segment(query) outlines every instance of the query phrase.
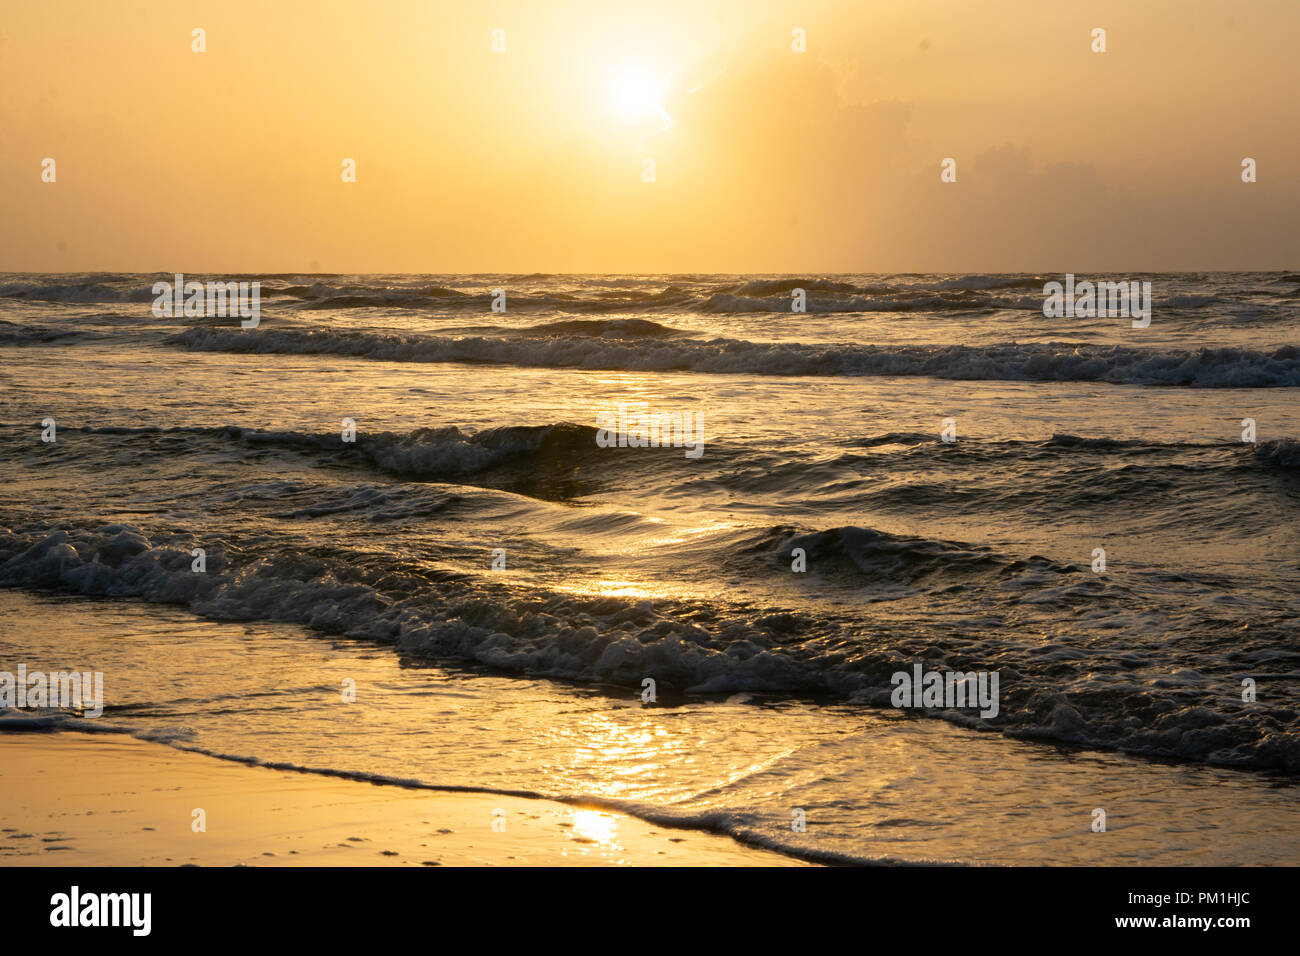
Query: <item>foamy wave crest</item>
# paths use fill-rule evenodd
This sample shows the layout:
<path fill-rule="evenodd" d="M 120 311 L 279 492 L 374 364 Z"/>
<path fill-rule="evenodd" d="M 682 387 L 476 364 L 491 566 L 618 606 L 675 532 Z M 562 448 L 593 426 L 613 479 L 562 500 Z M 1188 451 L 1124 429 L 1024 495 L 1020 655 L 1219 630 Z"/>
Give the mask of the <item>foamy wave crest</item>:
<path fill-rule="evenodd" d="M 1300 718 L 1284 684 L 1275 683 L 1276 703 L 1244 704 L 1220 688 L 1239 681 L 1242 662 L 1205 656 L 1199 670 L 1170 673 L 1168 663 L 1122 641 L 1116 648 L 1038 635 L 1028 642 L 979 627 L 939 628 L 940 622 L 891 617 L 887 628 L 863 628 L 860 621 L 744 605 L 704 604 L 510 588 L 478 575 L 397 562 L 386 553 L 348 551 L 280 535 L 272 545 L 255 535 L 249 542 L 125 526 L 56 527 L 37 525 L 0 532 L 0 586 L 35 587 L 180 604 L 213 619 L 289 621 L 332 634 L 389 643 L 401 653 L 451 663 L 470 662 L 513 673 L 636 687 L 652 673 L 662 689 L 712 693 L 751 691 L 825 695 L 869 705 L 889 706 L 892 674 L 923 658 L 930 669 L 992 669 L 1001 672 L 1000 713 L 993 718 L 937 709 L 932 715 L 1019 736 L 1258 769 L 1300 770 Z M 884 561 L 903 566 L 936 562 L 941 569 L 984 560 L 978 548 L 956 554 L 951 543 L 892 538 L 869 530 L 844 528 L 801 536 L 823 556 L 841 554 L 872 569 Z M 1297 656 L 1263 634 L 1264 643 L 1249 652 L 1252 668 L 1293 668 Z M 191 571 L 191 548 L 207 550 L 207 573 Z"/>
<path fill-rule="evenodd" d="M 394 644 L 404 653 L 451 661 L 473 661 L 515 673 L 637 685 L 644 674 L 655 673 L 662 686 L 680 689 L 740 687 L 775 690 L 826 688 L 814 662 L 796 659 L 775 646 L 777 633 L 789 622 L 769 623 L 758 617 L 746 622 L 751 643 L 745 653 L 725 653 L 707 622 L 717 614 L 696 614 L 688 621 L 678 607 L 628 599 L 580 596 L 542 591 L 523 595 L 470 576 L 397 569 L 371 554 L 324 554 L 319 547 L 257 553 L 220 541 L 201 541 L 207 552 L 207 573 L 190 571 L 195 538 L 187 534 L 153 533 L 125 525 L 0 532 L 0 585 L 51 588 L 98 596 L 131 596 L 158 603 L 180 603 L 212 618 L 290 621 L 327 632 Z"/>
<path fill-rule="evenodd" d="M 975 346 L 826 346 L 796 343 L 757 343 L 734 339 L 613 341 L 588 337 L 556 336 L 539 341 L 476 337 L 397 336 L 354 332 L 193 328 L 167 338 L 167 343 L 197 351 L 340 355 L 390 361 L 475 363 L 642 371 L 683 370 L 711 373 L 806 376 L 916 376 L 968 380 L 1046 381 L 1096 381 L 1117 384 L 1247 388 L 1300 386 L 1300 348 L 1288 346 L 1269 352 L 1235 348 L 1188 350 L 1168 350 L 1058 343 Z"/>
<path fill-rule="evenodd" d="M 80 303 L 151 302 L 156 298 L 149 287 L 133 287 L 117 288 L 98 281 L 87 281 L 47 282 L 14 282 L 0 285 L 0 298 L 18 299 L 36 301 Z"/>

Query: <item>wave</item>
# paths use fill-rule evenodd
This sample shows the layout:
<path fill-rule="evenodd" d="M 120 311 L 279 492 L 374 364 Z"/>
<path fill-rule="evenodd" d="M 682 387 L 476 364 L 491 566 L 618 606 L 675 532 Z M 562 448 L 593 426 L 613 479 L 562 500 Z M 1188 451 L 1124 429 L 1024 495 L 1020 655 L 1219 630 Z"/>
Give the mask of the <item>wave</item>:
<path fill-rule="evenodd" d="M 959 275 L 931 283 L 921 282 L 911 288 L 932 288 L 938 290 L 994 290 L 1017 289 L 1036 289 L 1041 291 L 1045 283 L 1053 280 L 1037 275 L 1022 275 L 995 274 L 991 275 Z"/>
<path fill-rule="evenodd" d="M 1102 436 L 1081 436 L 1065 433 L 1054 433 L 1048 440 L 1040 441 L 1016 439 L 994 442 L 966 439 L 961 443 L 966 446 L 973 444 L 978 447 L 1005 448 L 1014 451 L 1028 449 L 1048 449 L 1115 450 L 1124 449 L 1167 450 L 1220 447 L 1225 446 L 1226 442 L 1154 442 L 1143 439 L 1121 439 Z M 846 444 L 852 447 L 872 448 L 889 445 L 902 445 L 909 446 L 938 444 L 940 440 L 936 433 L 914 432 L 890 432 L 850 440 Z"/>
<path fill-rule="evenodd" d="M 90 330 L 61 328 L 42 325 L 22 325 L 4 320 L 0 320 L 0 344 L 15 345 L 40 344 L 76 339 L 85 340 L 103 338 L 102 334 Z"/>
<path fill-rule="evenodd" d="M 80 303 L 113 302 L 152 302 L 156 297 L 151 290 L 152 283 L 146 287 L 115 288 L 100 281 L 78 281 L 53 283 L 40 281 L 6 283 L 0 286 L 0 298 L 17 299 L 33 301 Z"/>
<path fill-rule="evenodd" d="M 248 462 L 267 453 L 294 456 L 309 468 L 340 469 L 374 470 L 400 482 L 380 489 L 364 485 L 340 500 L 298 502 L 299 514 L 353 512 L 383 521 L 411 510 L 442 508 L 427 500 L 405 500 L 415 489 L 401 482 L 467 485 L 548 502 L 565 502 L 635 485 L 646 497 L 728 493 L 778 500 L 792 493 L 814 496 L 828 508 L 868 507 L 885 514 L 924 515 L 941 506 L 960 514 L 1020 514 L 1026 499 L 1014 483 L 972 481 L 955 497 L 947 480 L 936 480 L 936 467 L 947 473 L 1018 473 L 1028 466 L 1048 469 L 1039 479 L 1044 509 L 1073 516 L 1123 500 L 1145 501 L 1153 488 L 1196 496 L 1251 485 L 1267 493 L 1275 485 L 1265 466 L 1296 467 L 1298 443 L 1283 439 L 1256 446 L 1230 441 L 1180 442 L 1056 434 L 1045 440 L 967 438 L 946 444 L 935 433 L 897 432 L 843 439 L 831 454 L 784 454 L 766 447 L 719 441 L 685 474 L 679 452 L 652 448 L 603 449 L 596 443 L 596 427 L 568 422 L 475 429 L 450 426 L 399 431 L 359 431 L 354 442 L 344 442 L 339 432 L 278 431 L 236 426 L 61 426 L 69 441 L 58 446 L 68 468 L 95 470 L 103 455 L 130 455 L 144 465 L 178 456 L 228 455 L 240 445 Z M 121 440 L 121 446 L 81 448 L 75 435 Z M 1240 519 L 1213 511 L 1204 516 L 1207 530 L 1223 521 L 1240 530 Z M 39 429 L 36 424 L 0 424 L 0 432 L 25 433 Z M 276 486 L 267 492 L 270 499 L 302 490 Z M 875 474 L 877 481 L 863 485 L 863 473 Z M 1123 468 L 1114 468 L 1114 457 L 1123 457 Z"/>
<path fill-rule="evenodd" d="M 967 285 L 955 280 L 950 284 L 943 283 L 910 287 L 868 286 L 851 295 L 814 296 L 811 289 L 806 302 L 807 313 L 937 313 L 1014 311 L 1040 315 L 1045 301 L 1040 284 L 1035 292 L 1019 295 L 997 294 L 1029 290 L 1030 286 L 1012 282 L 984 287 Z M 1177 312 L 1208 311 L 1213 318 L 1222 318 L 1218 313 L 1227 311 L 1235 314 L 1266 315 L 1274 311 L 1275 305 L 1210 294 L 1178 294 L 1167 297 L 1153 296 L 1152 308 L 1159 313 L 1169 310 Z M 708 313 L 790 313 L 791 301 L 789 295 L 760 295 L 728 290 L 712 293 L 698 305 L 700 311 Z M 1276 320 L 1292 320 L 1292 316 L 1285 309 L 1276 311 Z M 758 289 L 762 284 L 750 284 Z"/>
<path fill-rule="evenodd" d="M 411 657 L 485 666 L 502 672 L 635 688 L 649 674 L 667 691 L 712 694 L 752 692 L 821 697 L 870 706 L 889 706 L 892 674 L 924 659 L 928 669 L 1000 671 L 1000 713 L 987 719 L 958 710 L 929 713 L 955 722 L 1017 736 L 1253 769 L 1300 771 L 1300 720 L 1284 685 L 1274 682 L 1274 704 L 1247 705 L 1215 688 L 1239 686 L 1241 678 L 1292 670 L 1300 654 L 1279 649 L 1286 636 L 1267 620 L 1245 636 L 1234 621 L 1205 621 L 1184 638 L 1199 654 L 1196 672 L 1172 666 L 1160 648 L 1104 638 L 1132 612 L 1134 594 L 1089 573 L 1038 558 L 1019 558 L 986 547 L 898 536 L 850 526 L 814 531 L 775 527 L 752 535 L 752 554 L 780 563 L 802 545 L 817 564 L 852 564 L 869 581 L 926 582 L 924 609 L 909 617 L 898 607 L 878 627 L 837 613 L 738 603 L 655 600 L 504 586 L 488 576 L 413 565 L 386 552 L 353 551 L 290 535 L 201 537 L 185 531 L 149 531 L 130 525 L 77 526 L 65 524 L 0 529 L 0 586 L 39 588 L 184 605 L 197 614 L 221 619 L 293 622 L 326 633 L 382 642 Z M 953 625 L 935 612 L 936 586 L 974 575 L 999 575 L 1006 604 L 976 607 L 978 626 L 966 613 Z M 1018 626 L 1014 619 L 1049 600 L 1087 613 L 1089 632 L 1071 637 L 1043 632 L 1033 620 Z M 193 547 L 207 549 L 207 573 L 191 571 Z"/>
<path fill-rule="evenodd" d="M 1238 348 L 1179 350 L 1056 343 L 977 346 L 925 346 L 817 345 L 797 343 L 758 343 L 735 339 L 612 341 L 584 336 L 554 336 L 539 342 L 479 337 L 398 336 L 358 332 L 192 328 L 167 338 L 166 343 L 190 350 L 240 353 L 337 355 L 388 361 L 474 363 L 543 367 L 649 371 L 685 370 L 706 373 L 797 376 L 919 376 L 964 380 L 1036 381 L 1092 381 L 1116 384 L 1235 388 L 1300 387 L 1300 348 L 1288 345 L 1269 352 Z"/>
<path fill-rule="evenodd" d="M 673 448 L 602 448 L 596 443 L 597 427 L 561 422 L 541 425 L 502 426 L 475 431 L 449 426 L 401 431 L 358 432 L 354 441 L 344 443 L 340 432 L 268 431 L 238 426 L 62 426 L 61 434 L 120 438 L 127 447 L 80 454 L 74 439 L 60 444 L 70 467 L 85 467 L 96 473 L 102 454 L 129 453 L 142 463 L 175 456 L 201 456 L 216 450 L 227 456 L 234 442 L 246 447 L 248 460 L 267 453 L 301 456 L 310 467 L 371 469 L 401 481 L 465 484 L 543 501 L 564 502 L 596 494 L 632 480 L 649 482 L 649 476 L 657 473 L 672 481 L 680 481 L 682 452 Z M 304 505 L 301 511 L 367 511 L 369 501 L 377 508 L 393 493 L 404 499 L 412 489 L 399 486 L 383 489 L 357 489 L 356 499 Z M 710 460 L 715 464 L 728 460 L 736 451 L 720 443 L 710 446 Z M 401 513 L 405 507 L 369 512 L 373 520 Z M 414 508 L 435 507 L 430 501 L 407 501 Z M 0 425 L 0 429 L 26 431 L 30 426 Z M 271 489 L 272 497 L 285 489 Z"/>
<path fill-rule="evenodd" d="M 816 314 L 1042 312 L 1044 282 L 1061 278 L 1017 274 L 862 276 L 725 276 L 717 275 L 644 277 L 580 276 L 295 276 L 271 275 L 211 276 L 196 274 L 188 278 L 205 282 L 210 279 L 260 281 L 262 298 L 296 310 L 386 309 L 425 312 L 488 312 L 495 303 L 494 289 L 505 289 L 511 311 L 598 314 L 641 312 L 684 312 L 704 314 L 789 313 L 793 289 L 807 291 L 806 311 Z M 10 275 L 12 280 L 0 285 L 0 299 L 77 303 L 148 303 L 155 298 L 151 288 L 157 279 L 172 280 L 173 275 Z M 1217 322 L 1228 312 L 1231 317 L 1292 319 L 1283 305 L 1288 293 L 1266 293 L 1261 301 L 1252 293 L 1220 294 L 1215 276 L 1201 277 L 1194 290 L 1160 295 L 1162 284 L 1182 289 L 1198 277 L 1151 277 L 1157 287 L 1155 306 L 1182 320 L 1204 315 Z M 1289 281 L 1281 273 L 1271 281 Z"/>
<path fill-rule="evenodd" d="M 758 296 L 790 293 L 794 290 L 800 288 L 808 292 L 854 293 L 859 289 L 853 283 L 824 279 L 775 278 L 773 279 L 755 279 L 737 286 L 730 287 L 727 291 L 743 296 Z"/>
<path fill-rule="evenodd" d="M 511 462 L 539 466 L 546 460 L 570 461 L 584 454 L 598 452 L 595 427 L 563 423 L 532 426 L 503 426 L 470 433 L 454 426 L 416 429 L 408 432 L 358 432 L 354 442 L 343 442 L 339 432 L 325 434 L 293 431 L 267 431 L 231 425 L 214 427 L 158 426 L 64 426 L 61 431 L 94 435 L 143 436 L 192 436 L 336 456 L 358 457 L 388 474 L 420 478 L 452 478 L 485 471 Z M 165 450 L 188 454 L 193 449 L 168 443 Z"/>
<path fill-rule="evenodd" d="M 1254 447 L 1253 452 L 1258 461 L 1291 469 L 1300 469 L 1300 441 L 1289 439 L 1278 439 L 1260 443 Z"/>
<path fill-rule="evenodd" d="M 1068 451 L 1076 450 L 1097 451 L 1109 451 L 1176 452 L 1195 449 L 1236 449 L 1239 444 L 1230 440 L 1210 441 L 1154 441 L 1143 438 L 1115 438 L 1104 436 L 1083 436 L 1066 433 L 1054 433 L 1046 440 L 1012 439 L 994 441 L 965 438 L 959 443 L 944 445 L 935 432 L 890 432 L 882 434 L 852 439 L 845 443 L 849 447 L 871 448 L 890 445 L 916 446 L 921 445 L 933 446 L 944 452 L 959 450 L 963 448 L 1016 454 L 1041 450 Z"/>
<path fill-rule="evenodd" d="M 545 323 L 516 330 L 504 328 L 500 331 L 520 334 L 544 336 L 560 336 L 567 335 L 610 338 L 669 338 L 684 335 L 682 331 L 646 319 L 625 318 L 608 320 L 565 320 Z"/>
<path fill-rule="evenodd" d="M 405 299 L 417 299 L 421 298 L 444 299 L 469 298 L 471 294 L 463 292 L 447 287 L 434 285 L 421 289 L 379 290 L 351 287 L 333 287 L 317 283 L 308 286 L 296 285 L 284 287 L 272 287 L 265 293 L 290 296 L 302 299 L 323 299 L 328 300 L 353 295 L 358 292 L 382 295 L 397 295 Z"/>
<path fill-rule="evenodd" d="M 1066 575 L 1077 572 L 1078 568 L 1053 562 L 1045 558 L 1018 559 L 1002 554 L 991 548 L 911 536 L 895 535 L 857 526 L 844 526 L 800 534 L 789 528 L 774 528 L 750 545 L 750 549 L 774 555 L 777 562 L 788 567 L 797 549 L 822 576 L 850 572 L 856 578 L 866 575 L 874 582 L 887 581 L 915 586 L 924 582 L 934 582 L 947 590 L 971 577 L 1032 572 L 1040 581 L 1043 574 Z"/>
<path fill-rule="evenodd" d="M 854 439 L 849 442 L 850 446 L 871 448 L 887 445 L 917 445 L 929 443 L 936 441 L 938 436 L 932 433 L 910 432 L 891 432 L 883 434 Z"/>
<path fill-rule="evenodd" d="M 682 293 L 672 292 L 650 293 L 628 293 L 615 295 L 597 294 L 591 297 L 561 294 L 513 292 L 507 288 L 507 304 L 510 311 L 554 311 L 574 313 L 622 313 L 630 311 L 665 308 L 688 303 L 690 299 Z M 488 312 L 497 303 L 493 293 L 457 293 L 457 297 L 431 296 L 401 292 L 364 292 L 309 299 L 304 302 L 303 308 L 310 310 L 333 310 L 363 308 L 430 310 L 437 308 Z"/>
<path fill-rule="evenodd" d="M 1188 443 L 1154 443 L 1139 439 L 1118 439 L 1101 436 L 1090 437 L 1061 433 L 1055 433 L 1044 443 L 1042 447 L 1065 449 L 1077 449 L 1094 451 L 1163 448 L 1216 447 L 1211 443 L 1202 444 Z"/>
<path fill-rule="evenodd" d="M 341 295 L 309 299 L 304 304 L 304 308 L 310 310 L 337 310 L 357 308 L 399 308 L 422 309 L 429 308 L 440 301 L 423 296 L 400 293 L 387 294 Z M 477 304 L 480 308 L 486 308 L 490 303 L 490 297 L 482 297 Z"/>
<path fill-rule="evenodd" d="M 818 314 L 890 312 L 895 313 L 983 311 L 1014 309 L 1042 309 L 1042 296 L 1009 299 L 989 296 L 979 292 L 966 290 L 953 292 L 880 289 L 870 289 L 875 294 L 842 296 L 815 296 L 812 289 L 805 303 L 807 313 Z M 741 314 L 748 313 L 792 313 L 790 296 L 769 295 L 765 297 L 727 291 L 720 291 L 711 294 L 695 306 L 703 313 Z"/>

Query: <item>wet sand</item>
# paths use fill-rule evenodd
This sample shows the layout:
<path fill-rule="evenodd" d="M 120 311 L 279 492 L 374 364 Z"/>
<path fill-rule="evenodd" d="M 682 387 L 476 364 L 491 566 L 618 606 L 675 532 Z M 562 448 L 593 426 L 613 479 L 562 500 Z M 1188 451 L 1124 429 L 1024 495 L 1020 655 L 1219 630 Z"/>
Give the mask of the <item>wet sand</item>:
<path fill-rule="evenodd" d="M 627 816 L 540 799 L 410 789 L 241 765 L 127 737 L 73 733 L 0 734 L 0 866 L 66 865 L 451 866 L 662 865 L 695 866 L 806 865 L 782 855 L 744 846 L 727 837 L 654 825 Z M 203 810 L 204 832 L 197 832 L 195 810 Z"/>

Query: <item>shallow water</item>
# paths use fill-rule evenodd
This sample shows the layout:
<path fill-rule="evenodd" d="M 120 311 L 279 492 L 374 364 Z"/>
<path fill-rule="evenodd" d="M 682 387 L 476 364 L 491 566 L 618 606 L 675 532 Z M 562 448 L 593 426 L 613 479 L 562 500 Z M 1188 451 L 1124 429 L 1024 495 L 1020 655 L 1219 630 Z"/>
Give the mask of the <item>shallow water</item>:
<path fill-rule="evenodd" d="M 178 609 L 0 591 L 0 659 L 104 672 L 109 704 L 98 721 L 51 715 L 46 724 L 110 729 L 226 757 L 372 775 L 375 779 L 573 797 L 663 822 L 718 831 L 809 859 L 1000 864 L 1081 864 L 1224 865 L 1293 863 L 1300 852 L 1300 787 L 1283 779 L 1028 743 L 881 710 L 744 695 L 643 706 L 637 694 L 430 666 L 361 643 L 325 641 L 294 626 L 201 621 Z M 1091 830 L 1097 808 L 1106 811 L 1106 833 Z M 356 703 L 344 703 L 342 686 L 355 680 Z M 805 831 L 792 830 L 795 809 L 804 811 Z M 31 620 L 48 622 L 35 633 Z"/>
<path fill-rule="evenodd" d="M 793 848 L 865 858 L 1080 862 L 1102 852 L 1135 862 L 1296 862 L 1295 844 L 1260 836 L 1287 828 L 1293 791 L 1266 773 L 1300 771 L 1297 522 L 1298 275 L 1156 275 L 1151 327 L 1133 330 L 1127 319 L 1044 319 L 1041 277 L 263 277 L 262 327 L 244 331 L 232 319 L 154 319 L 150 276 L 0 276 L 0 478 L 0 585 L 143 602 L 102 606 L 45 598 L 33 627 L 31 606 L 7 604 L 4 663 L 57 653 L 56 634 L 103 663 L 113 710 L 100 720 L 148 733 L 183 723 L 200 749 L 452 784 L 620 799 Z M 931 721 L 890 708 L 890 675 L 920 662 L 928 669 L 1000 672 L 999 714 L 947 710 Z M 598 447 L 598 414 L 637 400 L 652 410 L 701 414 L 705 449 Z M 337 684 L 335 668 L 359 670 L 379 683 L 373 707 L 354 705 L 344 729 L 317 696 Z M 1111 803 L 1109 833 L 1091 834 L 1089 812 Z M 788 291 L 808 289 L 809 313 L 789 315 Z M 665 706 L 643 708 L 637 695 L 649 676 Z M 195 687 L 182 695 L 169 685 L 181 660 Z M 809 834 L 789 832 L 792 808 L 808 810 Z M 490 312 L 495 287 L 508 288 L 507 313 Z M 1242 442 L 1242 418 L 1257 421 L 1258 443 Z M 207 573 L 191 572 L 192 548 L 206 550 Z M 44 418 L 57 421 L 57 443 L 40 441 Z M 939 441 L 943 419 L 954 419 L 957 442 Z M 342 419 L 356 419 L 357 442 L 342 441 Z M 791 571 L 795 548 L 806 552 L 808 571 Z M 1106 572 L 1093 572 L 1094 548 L 1106 549 Z M 292 689 L 254 697 L 276 678 Z"/>

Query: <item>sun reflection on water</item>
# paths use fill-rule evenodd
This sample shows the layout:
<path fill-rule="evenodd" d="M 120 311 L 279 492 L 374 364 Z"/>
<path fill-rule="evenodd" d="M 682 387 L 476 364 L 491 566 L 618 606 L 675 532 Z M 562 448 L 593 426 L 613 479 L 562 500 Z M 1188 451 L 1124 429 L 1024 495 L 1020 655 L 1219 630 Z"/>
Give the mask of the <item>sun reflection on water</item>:
<path fill-rule="evenodd" d="M 602 846 L 614 846 L 617 838 L 618 820 L 613 814 L 594 810 L 578 809 L 573 811 L 573 828 L 575 834 L 590 840 Z"/>

